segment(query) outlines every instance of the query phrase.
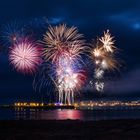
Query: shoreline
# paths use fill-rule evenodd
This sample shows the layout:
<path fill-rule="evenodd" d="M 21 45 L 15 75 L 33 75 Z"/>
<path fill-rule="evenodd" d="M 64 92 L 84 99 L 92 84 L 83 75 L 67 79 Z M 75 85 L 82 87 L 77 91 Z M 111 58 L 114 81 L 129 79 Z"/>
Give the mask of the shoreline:
<path fill-rule="evenodd" d="M 92 139 L 96 140 L 100 139 L 109 140 L 111 139 L 116 140 L 124 139 L 122 140 L 132 140 L 139 140 L 140 138 L 140 119 L 129 119 L 127 120 L 112 120 L 96 121 L 92 121 L 72 120 L 21 120 L 0 120 L 0 140 L 33 140 L 46 140 L 59 139 L 64 140 L 62 139 L 69 140 L 88 140 Z"/>
<path fill-rule="evenodd" d="M 23 109 L 21 108 L 26 109 L 74 109 L 75 107 L 71 105 L 67 106 L 66 105 L 60 106 L 23 106 L 17 107 L 19 106 L 14 106 L 10 105 L 12 106 L 0 106 L 0 109 Z"/>

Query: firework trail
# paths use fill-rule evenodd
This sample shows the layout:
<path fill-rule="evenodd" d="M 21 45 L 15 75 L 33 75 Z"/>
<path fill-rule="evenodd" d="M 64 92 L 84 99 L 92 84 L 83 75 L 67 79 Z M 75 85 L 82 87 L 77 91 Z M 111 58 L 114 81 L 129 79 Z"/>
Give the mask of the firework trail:
<path fill-rule="evenodd" d="M 57 86 L 59 96 L 58 99 L 60 103 L 70 104 L 74 103 L 74 91 L 80 87 L 81 81 L 81 79 L 85 76 L 81 73 L 74 72 L 73 64 L 74 66 L 78 60 L 81 60 L 81 54 L 85 53 L 84 52 L 84 42 L 82 38 L 83 37 L 82 34 L 79 34 L 77 28 L 73 27 L 69 28 L 64 24 L 57 26 L 54 27 L 50 26 L 44 37 L 43 43 L 45 44 L 44 56 L 46 61 L 51 61 L 55 66 L 56 64 L 56 79 L 54 79 L 55 82 Z"/>
<path fill-rule="evenodd" d="M 41 48 L 33 42 L 30 41 L 26 39 L 25 40 L 18 43 L 14 44 L 15 45 L 11 47 L 9 53 L 9 58 L 10 62 L 14 67 L 17 71 L 24 73 L 31 73 L 35 72 L 38 66 L 41 62 Z"/>
<path fill-rule="evenodd" d="M 74 70 L 74 67 L 72 63 L 71 64 L 72 60 L 68 57 L 64 56 L 61 56 L 59 64 L 57 68 L 57 74 L 58 78 L 57 80 L 59 95 L 59 102 L 62 103 L 73 104 L 74 102 L 74 92 L 78 90 L 81 86 L 83 83 L 85 79 L 85 75 L 80 71 L 78 72 Z"/>
<path fill-rule="evenodd" d="M 113 38 L 109 32 L 109 30 L 106 31 L 108 32 L 104 32 L 104 36 L 98 39 L 96 44 L 95 48 L 94 48 L 90 50 L 91 52 L 92 57 L 95 62 L 95 67 L 94 76 L 96 80 L 95 85 L 96 90 L 100 92 L 102 92 L 104 88 L 104 74 L 106 70 L 114 70 L 118 68 L 118 63 L 114 56 L 114 54 L 117 49 L 114 45 L 114 36 Z"/>

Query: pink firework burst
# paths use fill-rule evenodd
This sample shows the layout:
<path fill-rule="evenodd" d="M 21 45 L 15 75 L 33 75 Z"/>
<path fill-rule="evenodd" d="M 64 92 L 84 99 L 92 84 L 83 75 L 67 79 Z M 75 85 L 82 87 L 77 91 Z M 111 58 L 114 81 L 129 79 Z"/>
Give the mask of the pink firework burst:
<path fill-rule="evenodd" d="M 10 48 L 9 57 L 10 63 L 15 67 L 17 71 L 19 71 L 23 73 L 31 73 L 35 72 L 38 66 L 41 62 L 41 50 L 40 46 L 39 46 L 32 42 L 27 40 L 25 40 L 21 42 L 14 45 L 14 46 Z"/>

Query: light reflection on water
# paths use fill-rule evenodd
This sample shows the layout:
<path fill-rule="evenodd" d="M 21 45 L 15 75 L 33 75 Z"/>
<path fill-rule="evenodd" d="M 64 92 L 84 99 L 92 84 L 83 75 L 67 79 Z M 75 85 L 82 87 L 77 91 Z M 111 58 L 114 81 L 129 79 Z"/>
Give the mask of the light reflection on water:
<path fill-rule="evenodd" d="M 80 120 L 94 120 L 94 121 L 99 120 L 103 120 L 120 119 L 135 119 L 139 118 L 140 120 L 140 110 L 138 109 L 112 110 L 85 110 L 67 109 L 55 109 L 51 110 L 35 109 L 27 109 L 17 108 L 15 109 L 0 109 L 0 120 L 64 120 L 68 119 L 75 120 L 79 119 Z"/>
<path fill-rule="evenodd" d="M 42 111 L 40 114 L 40 119 L 44 119 L 43 120 L 47 118 L 49 120 L 54 120 L 54 119 L 58 120 L 73 119 L 71 120 L 79 119 L 83 119 L 83 115 L 81 111 L 79 110 L 70 109 L 66 109 L 60 110 L 62 109 L 56 109 L 58 110 L 54 110 Z"/>

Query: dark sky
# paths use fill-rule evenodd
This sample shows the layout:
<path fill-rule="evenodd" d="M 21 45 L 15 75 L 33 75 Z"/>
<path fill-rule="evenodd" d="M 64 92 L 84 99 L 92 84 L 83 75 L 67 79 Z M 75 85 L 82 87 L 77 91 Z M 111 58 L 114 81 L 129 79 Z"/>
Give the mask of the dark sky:
<path fill-rule="evenodd" d="M 116 46 L 121 50 L 120 55 L 121 59 L 125 61 L 120 71 L 121 75 L 118 79 L 107 82 L 107 90 L 110 93 L 106 93 L 107 97 L 115 96 L 116 97 L 121 96 L 125 98 L 125 96 L 135 97 L 140 98 L 140 55 L 139 57 L 140 50 L 140 0 L 76 0 L 38 0 L 11 0 L 13 1 L 5 0 L 0 0 L 0 23 L 2 27 L 1 30 L 3 30 L 3 26 L 13 21 L 22 22 L 33 22 L 33 26 L 39 27 L 42 23 L 44 19 L 48 19 L 49 23 L 54 24 L 64 22 L 68 24 L 69 26 L 73 25 L 78 27 L 80 32 L 84 34 L 86 39 L 89 41 L 93 38 L 96 38 L 97 36 L 101 36 L 103 31 L 110 28 L 110 32 L 115 36 Z M 0 58 L 0 103 L 6 103 L 13 102 L 20 99 L 21 100 L 40 99 L 41 95 L 33 90 L 32 85 L 33 77 L 24 75 L 18 73 L 9 65 L 8 60 L 8 55 L 1 51 Z"/>

